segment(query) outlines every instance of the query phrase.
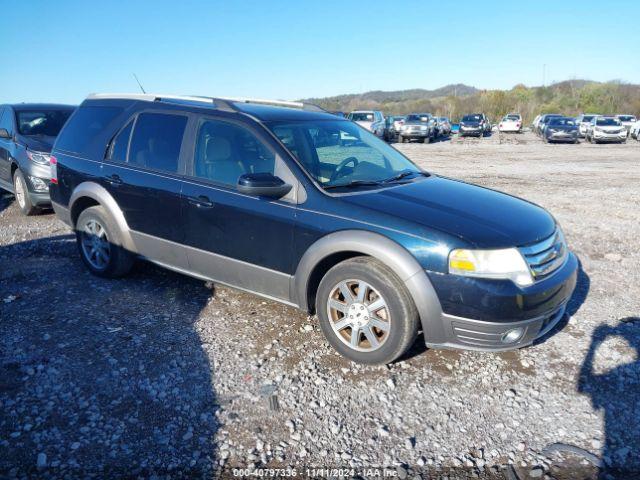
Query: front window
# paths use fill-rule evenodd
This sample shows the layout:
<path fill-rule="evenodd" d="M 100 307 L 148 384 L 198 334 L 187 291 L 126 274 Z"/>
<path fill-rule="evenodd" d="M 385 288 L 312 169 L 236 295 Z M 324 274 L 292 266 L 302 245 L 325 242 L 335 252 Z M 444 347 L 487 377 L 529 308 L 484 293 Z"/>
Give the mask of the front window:
<path fill-rule="evenodd" d="M 325 189 L 334 188 L 338 189 L 376 187 L 389 184 L 422 174 L 419 168 L 395 149 L 368 132 L 347 121 L 320 120 L 299 122 L 271 122 L 267 125 L 307 171 Z"/>
<path fill-rule="evenodd" d="M 636 121 L 636 117 L 629 115 L 622 115 L 618 116 L 618 119 L 623 122 L 634 122 Z"/>
<path fill-rule="evenodd" d="M 621 124 L 619 120 L 615 118 L 598 118 L 596 121 L 596 125 L 599 126 L 620 126 Z"/>
<path fill-rule="evenodd" d="M 554 118 L 549 122 L 550 126 L 575 126 L 575 122 L 573 118 Z"/>
<path fill-rule="evenodd" d="M 591 122 L 591 121 L 594 117 L 595 116 L 590 116 L 586 115 L 582 117 L 582 122 Z"/>
<path fill-rule="evenodd" d="M 33 110 L 16 111 L 17 128 L 20 135 L 33 136 L 39 135 L 48 136 L 57 136 L 71 114 L 73 110 L 67 109 L 60 109 L 56 110 Z"/>
<path fill-rule="evenodd" d="M 416 114 L 412 114 L 407 116 L 407 121 L 410 122 L 428 122 L 432 119 L 430 115 Z"/>
<path fill-rule="evenodd" d="M 482 120 L 482 119 L 481 115 L 466 115 L 462 118 L 462 122 L 478 122 Z"/>
<path fill-rule="evenodd" d="M 349 115 L 349 119 L 356 122 L 358 121 L 362 121 L 373 122 L 374 120 L 374 113 L 372 112 L 354 112 Z"/>

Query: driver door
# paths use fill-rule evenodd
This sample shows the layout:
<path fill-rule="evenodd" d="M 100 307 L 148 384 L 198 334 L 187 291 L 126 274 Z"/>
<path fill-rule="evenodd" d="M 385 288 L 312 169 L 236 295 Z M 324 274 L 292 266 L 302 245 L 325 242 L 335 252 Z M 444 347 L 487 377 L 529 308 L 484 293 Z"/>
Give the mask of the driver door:
<path fill-rule="evenodd" d="M 290 300 L 289 283 L 294 268 L 291 254 L 296 216 L 297 187 L 284 197 L 277 200 L 240 193 L 237 188 L 239 176 L 248 173 L 271 173 L 294 185 L 296 180 L 286 165 L 258 132 L 240 122 L 208 116 L 200 118 L 196 127 L 194 146 L 190 160 L 188 179 L 184 185 L 182 214 L 189 267 L 191 271 L 223 283 L 286 301 Z"/>

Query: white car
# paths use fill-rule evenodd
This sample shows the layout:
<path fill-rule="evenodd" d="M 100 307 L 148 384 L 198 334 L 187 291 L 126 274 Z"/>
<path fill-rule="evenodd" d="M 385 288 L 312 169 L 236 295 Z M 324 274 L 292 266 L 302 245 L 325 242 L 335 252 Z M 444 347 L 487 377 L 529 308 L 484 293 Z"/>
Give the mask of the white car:
<path fill-rule="evenodd" d="M 576 124 L 578 127 L 578 136 L 582 138 L 586 137 L 586 133 L 589 125 L 594 117 L 600 116 L 597 114 L 580 114 L 576 119 Z"/>
<path fill-rule="evenodd" d="M 354 111 L 349 114 L 347 118 L 373 133 L 378 137 L 382 138 L 384 134 L 385 124 L 385 120 L 382 112 L 370 110 L 361 110 L 357 111 Z"/>
<path fill-rule="evenodd" d="M 631 127 L 629 131 L 630 136 L 640 141 L 640 120 L 637 120 Z"/>
<path fill-rule="evenodd" d="M 632 126 L 637 122 L 637 118 L 633 115 L 628 115 L 624 114 L 626 115 L 616 115 L 616 117 L 622 124 L 626 129 L 628 133 L 629 132 Z"/>
<path fill-rule="evenodd" d="M 522 129 L 522 119 L 520 115 L 521 114 L 513 113 L 509 114 L 502 118 L 498 125 L 498 132 L 510 132 L 521 133 Z"/>
<path fill-rule="evenodd" d="M 627 131 L 622 124 L 616 117 L 610 116 L 597 116 L 592 119 L 586 132 L 586 139 L 591 143 L 601 143 L 606 142 L 621 143 L 625 143 L 627 138 Z"/>

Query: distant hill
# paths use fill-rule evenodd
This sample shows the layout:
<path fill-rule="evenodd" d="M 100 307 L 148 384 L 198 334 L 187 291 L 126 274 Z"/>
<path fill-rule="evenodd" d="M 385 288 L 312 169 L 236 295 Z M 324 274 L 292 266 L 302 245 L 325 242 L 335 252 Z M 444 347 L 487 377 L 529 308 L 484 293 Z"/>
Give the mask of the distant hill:
<path fill-rule="evenodd" d="M 522 114 L 526 122 L 530 122 L 539 113 L 559 112 L 568 115 L 576 115 L 582 112 L 593 112 L 605 114 L 627 113 L 640 115 L 640 85 L 624 83 L 620 81 L 598 82 L 580 79 L 575 79 L 555 83 L 548 86 L 528 87 L 522 84 L 517 85 L 509 90 L 482 90 L 463 84 L 452 84 L 434 90 L 416 89 L 393 91 L 372 91 L 359 94 L 348 94 L 323 98 L 310 98 L 302 100 L 316 104 L 328 110 L 342 111 L 347 112 L 358 109 L 375 109 L 387 114 L 404 114 L 412 112 L 428 112 L 449 117 L 456 120 L 465 113 L 481 111 L 489 115 L 491 119 L 496 120 L 507 113 L 516 111 Z"/>

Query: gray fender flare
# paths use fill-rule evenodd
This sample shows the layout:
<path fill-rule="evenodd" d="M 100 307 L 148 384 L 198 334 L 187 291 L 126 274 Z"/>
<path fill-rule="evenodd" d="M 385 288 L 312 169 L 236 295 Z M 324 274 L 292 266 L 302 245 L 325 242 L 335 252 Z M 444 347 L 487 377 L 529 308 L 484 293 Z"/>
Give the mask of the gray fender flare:
<path fill-rule="evenodd" d="M 434 288 L 424 270 L 413 256 L 403 247 L 385 236 L 371 232 L 359 230 L 349 230 L 332 233 L 318 240 L 309 247 L 299 263 L 292 281 L 292 297 L 302 309 L 308 310 L 308 281 L 315 267 L 324 259 L 333 254 L 341 252 L 360 252 L 378 259 L 394 271 L 404 283 L 412 298 L 419 313 L 425 338 L 439 338 L 443 329 L 442 320 L 442 308 Z"/>
<path fill-rule="evenodd" d="M 73 211 L 73 206 L 76 201 L 83 197 L 88 197 L 93 199 L 106 209 L 118 226 L 120 230 L 123 245 L 120 246 L 131 252 L 136 252 L 135 245 L 130 234 L 130 230 L 123 213 L 115 200 L 105 188 L 94 182 L 81 182 L 74 190 L 70 198 L 69 205 L 69 212 Z M 75 230 L 75 225 L 72 226 Z"/>

